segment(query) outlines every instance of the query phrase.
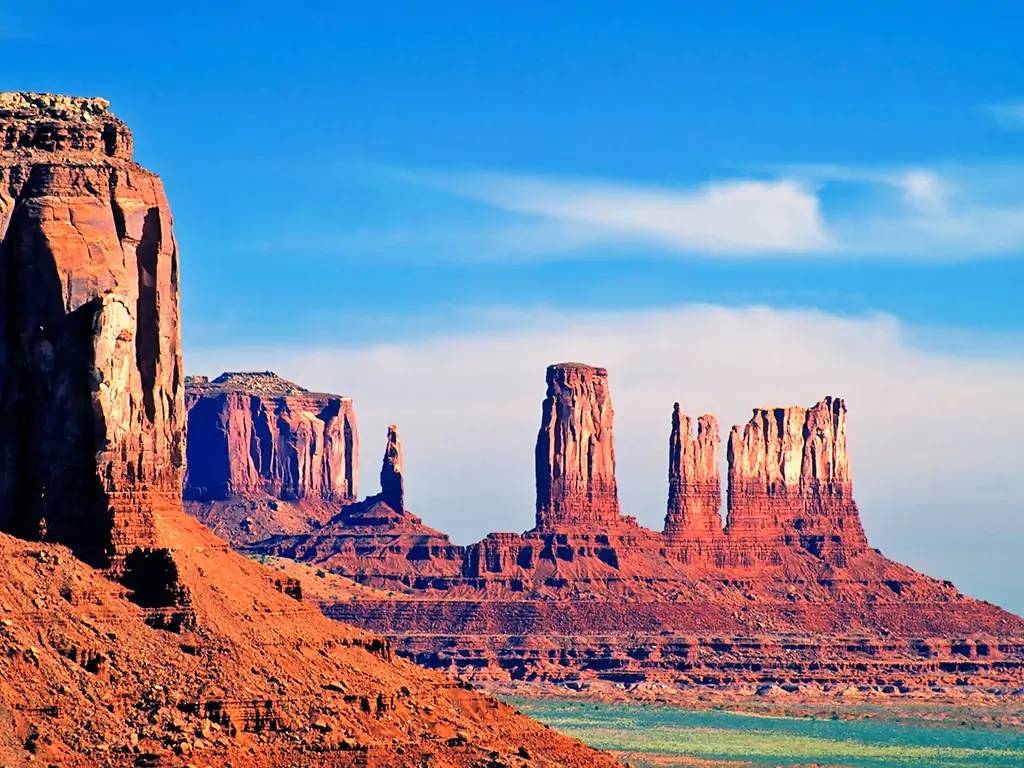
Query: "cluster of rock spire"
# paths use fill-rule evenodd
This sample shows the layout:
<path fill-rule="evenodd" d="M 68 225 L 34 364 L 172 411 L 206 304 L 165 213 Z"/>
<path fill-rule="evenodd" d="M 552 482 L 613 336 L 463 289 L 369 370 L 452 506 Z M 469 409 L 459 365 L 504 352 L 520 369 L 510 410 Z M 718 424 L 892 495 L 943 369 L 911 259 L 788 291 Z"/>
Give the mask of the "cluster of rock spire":
<path fill-rule="evenodd" d="M 664 535 L 671 543 L 707 543 L 722 539 L 796 542 L 813 553 L 841 558 L 868 546 L 852 496 L 846 441 L 846 409 L 843 400 L 828 397 L 811 407 L 755 409 L 748 424 L 731 429 L 728 446 L 728 523 L 723 529 L 720 511 L 722 494 L 719 473 L 720 431 L 714 415 L 699 416 L 694 432 L 692 419 L 674 404 L 669 442 L 668 499 Z M 620 514 L 615 478 L 613 412 L 606 369 L 566 362 L 547 368 L 547 392 L 537 444 L 537 531 L 575 529 L 583 523 L 605 529 L 632 521 Z"/>
<path fill-rule="evenodd" d="M 811 407 L 755 409 L 749 423 L 732 428 L 728 438 L 727 524 L 723 526 L 721 514 L 722 490 L 719 466 L 720 432 L 716 417 L 705 414 L 694 420 L 674 404 L 668 448 L 668 498 L 662 539 L 684 558 L 727 565 L 764 563 L 781 544 L 795 545 L 837 564 L 868 547 L 852 496 L 846 445 L 846 409 L 842 400 L 828 397 Z M 211 382 L 199 376 L 188 381 L 189 429 L 189 470 L 185 497 L 202 500 L 265 495 L 284 500 L 319 499 L 348 505 L 351 512 L 383 501 L 394 513 L 405 514 L 402 450 L 396 426 L 390 425 L 380 476 L 381 492 L 357 506 L 358 430 L 350 399 L 310 392 L 271 373 L 229 373 Z M 622 514 L 617 492 L 614 439 L 614 413 L 606 369 L 573 362 L 549 366 L 536 449 L 536 533 L 603 533 L 637 527 L 635 519 Z"/>

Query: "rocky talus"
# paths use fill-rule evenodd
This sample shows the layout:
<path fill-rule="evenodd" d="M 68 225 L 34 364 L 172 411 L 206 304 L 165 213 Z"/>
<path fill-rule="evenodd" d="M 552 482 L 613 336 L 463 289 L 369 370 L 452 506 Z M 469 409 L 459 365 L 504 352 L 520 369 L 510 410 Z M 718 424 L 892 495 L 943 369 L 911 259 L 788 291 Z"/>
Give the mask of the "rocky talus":
<path fill-rule="evenodd" d="M 274 537 L 244 546 L 247 552 L 284 556 L 329 569 L 369 591 L 318 598 L 327 615 L 389 635 L 399 653 L 427 665 L 456 671 L 492 685 L 534 681 L 574 686 L 709 686 L 747 690 L 773 685 L 834 695 L 849 690 L 897 695 L 935 691 L 997 691 L 1008 695 L 1024 686 L 1024 620 L 997 607 L 965 596 L 950 583 L 933 579 L 888 559 L 868 545 L 854 500 L 847 445 L 847 410 L 842 399 L 828 397 L 809 407 L 757 408 L 748 424 L 731 429 L 727 452 L 727 524 L 720 518 L 719 429 L 713 415 L 693 420 L 675 406 L 668 427 L 668 490 L 664 531 L 649 530 L 620 512 L 615 492 L 612 406 L 606 370 L 576 363 L 550 366 L 537 446 L 537 526 L 524 534 L 496 533 L 463 548 L 405 514 L 375 515 L 372 530 L 366 527 L 366 506 L 336 517 L 328 530 Z"/>
<path fill-rule="evenodd" d="M 261 766 L 613 766 L 614 760 L 550 731 L 448 677 L 395 658 L 389 640 L 330 620 L 303 599 L 302 581 L 241 557 L 182 510 L 185 411 L 179 340 L 178 264 L 169 211 L 158 179 L 131 161 L 131 134 L 101 100 L 21 93 L 0 95 L 0 236 L 0 571 L 0 765 L 121 766 L 233 765 L 237 768 Z M 311 429 L 309 457 L 323 448 L 316 414 L 298 421 Z"/>

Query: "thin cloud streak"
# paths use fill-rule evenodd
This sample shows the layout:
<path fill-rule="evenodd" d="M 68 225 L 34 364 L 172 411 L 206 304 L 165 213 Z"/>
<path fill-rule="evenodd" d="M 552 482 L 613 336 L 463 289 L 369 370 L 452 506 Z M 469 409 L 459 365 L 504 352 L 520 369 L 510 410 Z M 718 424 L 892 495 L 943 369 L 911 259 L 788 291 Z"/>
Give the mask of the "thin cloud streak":
<path fill-rule="evenodd" d="M 705 251 L 731 253 L 827 251 L 832 241 L 821 220 L 818 200 L 812 191 L 792 180 L 764 181 L 740 180 L 717 183 L 691 189 L 678 190 L 594 181 L 582 181 L 498 174 L 463 174 L 433 178 L 436 184 L 450 191 L 487 203 L 510 212 L 576 224 L 589 225 L 609 239 L 644 241 L 684 251 Z"/>
<path fill-rule="evenodd" d="M 509 215 L 515 225 L 477 231 L 475 240 L 488 243 L 486 254 L 527 258 L 589 257 L 615 249 L 722 259 L 873 259 L 923 261 L 950 261 L 1019 256 L 1024 250 L 1024 187 L 1015 181 L 993 184 L 982 177 L 981 169 L 917 166 L 881 167 L 812 164 L 777 168 L 768 180 L 726 179 L 708 184 L 667 188 L 611 181 L 495 173 L 429 173 L 397 172 L 397 177 L 473 200 Z M 453 232 L 453 248 L 465 257 L 464 249 L 459 249 Z"/>
<path fill-rule="evenodd" d="M 1012 130 L 1020 130 L 1024 129 L 1024 99 L 1016 99 L 989 105 L 987 109 L 998 124 L 1005 129 Z"/>

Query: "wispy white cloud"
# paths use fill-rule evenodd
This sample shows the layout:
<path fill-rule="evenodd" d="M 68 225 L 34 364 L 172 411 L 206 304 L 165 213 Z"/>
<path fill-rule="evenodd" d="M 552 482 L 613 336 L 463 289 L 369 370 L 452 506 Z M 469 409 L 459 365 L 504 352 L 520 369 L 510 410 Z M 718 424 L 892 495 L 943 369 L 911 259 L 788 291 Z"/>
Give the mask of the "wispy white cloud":
<path fill-rule="evenodd" d="M 492 530 L 521 530 L 531 525 L 533 505 L 532 448 L 538 424 L 544 365 L 563 359 L 578 359 L 609 367 L 615 404 L 619 481 L 625 511 L 656 527 L 664 514 L 667 437 L 672 402 L 678 399 L 689 413 L 716 412 L 724 427 L 745 421 L 755 405 L 812 403 L 827 393 L 846 396 L 850 410 L 850 438 L 856 491 L 873 544 L 933 574 L 953 579 L 964 589 L 1024 610 L 1024 587 L 1006 582 L 990 563 L 1016 561 L 1024 531 L 1024 514 L 1017 486 L 1024 360 L 1018 339 L 1001 348 L 974 337 L 969 345 L 935 347 L 943 335 L 932 331 L 923 345 L 918 335 L 888 316 L 848 318 L 820 312 L 693 306 L 664 311 L 576 313 L 508 310 L 468 324 L 477 331 L 380 345 L 317 347 L 189 348 L 187 361 L 194 371 L 214 374 L 234 368 L 274 369 L 310 387 L 354 395 L 362 434 L 365 492 L 373 492 L 373 468 L 388 422 L 397 421 L 405 439 L 409 497 L 413 508 L 429 522 L 465 542 Z"/>
<path fill-rule="evenodd" d="M 514 213 L 589 227 L 596 238 L 645 242 L 680 250 L 741 253 L 818 251 L 830 248 L 832 239 L 822 223 L 817 196 L 800 183 L 787 179 L 771 181 L 734 180 L 686 189 L 674 189 L 598 181 L 481 173 L 433 176 L 431 180 L 446 189 Z"/>
<path fill-rule="evenodd" d="M 1019 130 L 1024 129 L 1024 99 L 1019 99 L 1015 100 L 1010 100 L 989 105 L 988 110 L 998 124 L 1004 128 L 1011 130 Z"/>
<path fill-rule="evenodd" d="M 481 203 L 512 216 L 516 226 L 495 227 L 476 233 L 475 240 L 490 242 L 483 253 L 546 256 L 585 255 L 605 245 L 719 258 L 870 258 L 930 260 L 958 260 L 1022 254 L 1024 250 L 1024 185 L 1000 168 L 1000 185 L 983 178 L 984 169 L 943 166 L 878 167 L 813 164 L 771 169 L 764 179 L 726 179 L 702 185 L 660 187 L 617 181 L 495 173 L 409 173 L 405 177 Z"/>

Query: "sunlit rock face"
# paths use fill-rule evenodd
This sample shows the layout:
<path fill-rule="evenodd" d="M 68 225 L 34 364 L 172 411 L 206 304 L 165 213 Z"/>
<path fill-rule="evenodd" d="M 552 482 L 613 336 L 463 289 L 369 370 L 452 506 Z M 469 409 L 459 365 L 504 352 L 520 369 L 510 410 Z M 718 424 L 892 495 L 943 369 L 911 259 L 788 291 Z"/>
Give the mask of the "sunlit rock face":
<path fill-rule="evenodd" d="M 734 427 L 730 435 L 728 455 L 729 469 L 728 488 L 729 508 L 727 532 L 734 540 L 795 543 L 834 565 L 843 565 L 849 557 L 867 549 L 867 542 L 852 493 L 846 435 L 846 406 L 842 399 L 827 397 L 810 408 L 792 407 L 754 410 L 751 420 L 742 427 Z"/>
<path fill-rule="evenodd" d="M 542 406 L 542 419 L 536 446 L 537 530 L 581 526 L 616 526 L 620 520 L 615 471 L 613 422 L 614 414 L 608 387 L 608 372 L 604 369 L 577 363 L 563 363 L 547 367 L 547 394 Z"/>
<path fill-rule="evenodd" d="M 178 254 L 168 204 L 159 178 L 132 161 L 132 134 L 102 100 L 24 93 L 0 94 L 0 431 L 0 528 L 14 534 L 69 544 L 83 559 L 120 569 L 128 552 L 154 544 L 154 515 L 168 505 L 181 504 L 185 415 L 180 347 Z"/>
<path fill-rule="evenodd" d="M 694 434 L 691 418 L 682 412 L 677 402 L 673 410 L 669 444 L 669 496 L 664 532 L 666 537 L 675 541 L 697 541 L 716 538 L 721 531 L 721 492 L 718 463 L 720 436 L 717 419 L 710 415 L 703 415 L 697 421 L 696 430 Z"/>

